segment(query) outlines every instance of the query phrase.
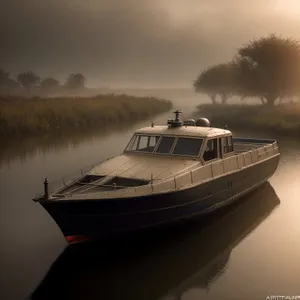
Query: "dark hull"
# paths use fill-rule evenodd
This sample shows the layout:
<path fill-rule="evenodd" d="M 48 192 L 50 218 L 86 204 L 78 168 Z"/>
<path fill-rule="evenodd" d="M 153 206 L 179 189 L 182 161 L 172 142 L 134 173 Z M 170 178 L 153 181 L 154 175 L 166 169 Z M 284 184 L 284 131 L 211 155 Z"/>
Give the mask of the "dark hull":
<path fill-rule="evenodd" d="M 43 206 L 57 223 L 65 237 L 83 236 L 84 237 L 107 237 L 122 232 L 134 231 L 146 228 L 169 224 L 184 219 L 209 213 L 231 203 L 259 186 L 265 182 L 273 175 L 277 168 L 279 160 L 279 155 L 255 165 L 251 166 L 240 171 L 211 181 L 192 188 L 161 195 L 154 195 L 150 196 L 125 199 L 111 199 L 72 201 L 50 201 L 40 202 Z"/>

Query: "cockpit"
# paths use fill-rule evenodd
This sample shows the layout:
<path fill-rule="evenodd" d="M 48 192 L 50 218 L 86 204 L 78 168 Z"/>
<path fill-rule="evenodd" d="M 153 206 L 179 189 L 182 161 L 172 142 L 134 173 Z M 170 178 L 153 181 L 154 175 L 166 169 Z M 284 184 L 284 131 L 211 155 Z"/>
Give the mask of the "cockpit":
<path fill-rule="evenodd" d="M 151 127 L 141 129 L 135 133 L 124 151 L 126 153 L 131 153 L 153 155 L 163 155 L 173 157 L 183 157 L 201 160 L 204 164 L 211 161 L 224 158 L 231 155 L 234 155 L 233 141 L 231 132 L 227 130 L 210 127 L 210 123 L 207 119 L 203 118 L 196 120 L 191 119 L 183 122 L 179 120 L 180 111 L 175 111 L 176 118 L 167 122 L 168 126 L 154 126 L 153 123 Z"/>
<path fill-rule="evenodd" d="M 175 156 L 179 156 L 198 157 L 200 153 L 203 143 L 204 138 L 194 137 L 179 137 L 175 136 L 153 135 L 147 135 L 135 134 L 126 148 L 124 152 L 132 152 L 160 154 Z"/>
<path fill-rule="evenodd" d="M 174 157 L 184 157 L 196 159 L 202 159 L 204 163 L 223 158 L 234 154 L 233 140 L 231 135 L 214 137 L 209 138 L 205 137 L 179 136 L 158 135 L 139 134 L 135 133 L 124 151 L 126 153 L 136 153 L 158 155 L 164 155 Z"/>

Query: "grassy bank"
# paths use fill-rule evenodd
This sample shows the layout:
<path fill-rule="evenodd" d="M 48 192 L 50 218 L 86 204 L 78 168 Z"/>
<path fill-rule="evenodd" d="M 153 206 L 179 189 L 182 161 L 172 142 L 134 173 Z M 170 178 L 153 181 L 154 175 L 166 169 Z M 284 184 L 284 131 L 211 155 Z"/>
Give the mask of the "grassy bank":
<path fill-rule="evenodd" d="M 88 130 L 92 128 L 104 128 L 111 124 L 132 123 L 155 115 L 159 113 L 165 112 L 172 108 L 171 102 L 166 100 L 158 99 L 151 97 L 136 97 L 125 95 L 100 95 L 95 97 L 83 98 L 70 97 L 66 98 L 33 98 L 29 99 L 21 98 L 0 98 L 0 136 L 27 135 L 38 135 L 53 132 L 61 132 L 77 130 Z"/>
<path fill-rule="evenodd" d="M 248 129 L 253 130 L 273 132 L 277 134 L 294 135 L 300 136 L 300 104 L 284 104 L 271 107 L 260 105 L 216 105 L 207 104 L 203 105 L 199 105 L 195 117 L 205 117 L 209 119 L 214 127 L 223 127 L 227 124 L 232 129 Z"/>

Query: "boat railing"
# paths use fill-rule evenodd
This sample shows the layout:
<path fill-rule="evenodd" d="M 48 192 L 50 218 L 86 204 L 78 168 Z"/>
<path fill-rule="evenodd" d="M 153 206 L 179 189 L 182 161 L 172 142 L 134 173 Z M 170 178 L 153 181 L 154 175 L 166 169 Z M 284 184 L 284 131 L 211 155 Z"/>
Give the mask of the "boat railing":
<path fill-rule="evenodd" d="M 60 178 L 53 181 L 50 180 L 48 184 L 48 188 L 49 194 L 50 195 L 54 193 L 57 195 L 60 194 L 59 191 L 64 188 L 73 184 L 74 184 L 83 177 L 91 170 L 96 166 L 110 159 L 112 157 L 99 161 L 94 162 L 94 163 L 79 169 L 67 174 Z M 36 195 L 33 199 L 34 200 L 40 199 L 40 198 L 44 196 L 44 188 L 42 192 L 42 185 L 41 188 L 41 192 Z"/>
<path fill-rule="evenodd" d="M 124 196 L 126 195 L 130 196 L 134 195 L 138 196 L 147 193 L 159 193 L 183 189 L 193 185 L 210 181 L 213 179 L 232 173 L 280 154 L 276 140 L 274 143 L 265 145 L 259 148 L 254 149 L 228 157 L 223 159 L 202 165 L 193 170 L 189 170 L 179 175 L 172 177 L 165 181 L 161 181 L 140 187 L 136 187 L 121 189 L 118 192 Z M 233 182 L 228 182 L 229 187 Z M 110 196 L 108 192 L 105 196 L 105 197 Z"/>
<path fill-rule="evenodd" d="M 166 181 L 154 183 L 141 187 L 137 187 L 125 189 L 120 189 L 120 193 L 131 193 L 134 189 L 134 193 L 138 193 L 144 191 L 148 187 L 153 193 L 171 190 L 176 190 L 184 188 L 188 185 L 192 185 L 196 183 L 205 182 L 224 175 L 229 174 L 250 166 L 251 165 L 272 157 L 279 154 L 279 150 L 276 140 L 274 143 L 270 143 L 258 148 L 255 148 L 242 153 L 238 153 L 232 156 L 200 166 L 196 169 L 187 171 L 183 174 L 174 177 Z M 82 169 L 70 176 L 64 176 L 61 180 L 53 182 L 49 185 L 49 195 L 53 194 L 54 191 L 59 194 L 60 189 L 75 183 L 94 167 L 94 165 Z M 43 197 L 44 193 L 42 193 L 34 199 L 36 200 Z M 118 189 L 121 187 L 115 186 L 112 188 Z M 104 161 L 101 161 L 94 164 L 97 165 Z"/>
<path fill-rule="evenodd" d="M 260 145 L 265 144 L 273 144 L 277 142 L 275 139 L 266 139 L 250 138 L 238 137 L 234 137 L 233 140 L 233 142 L 241 143 L 258 144 Z"/>
<path fill-rule="evenodd" d="M 251 165 L 272 157 L 279 154 L 278 146 L 276 140 L 275 142 L 267 144 L 259 148 L 256 148 L 243 153 L 239 153 L 230 157 L 207 164 L 196 169 L 192 170 L 168 180 L 168 182 L 164 182 L 153 185 L 153 192 L 158 192 L 164 190 L 168 190 L 185 188 L 188 185 L 192 185 L 195 183 L 210 181 L 211 179 L 229 174 L 236 171 L 250 166 Z"/>

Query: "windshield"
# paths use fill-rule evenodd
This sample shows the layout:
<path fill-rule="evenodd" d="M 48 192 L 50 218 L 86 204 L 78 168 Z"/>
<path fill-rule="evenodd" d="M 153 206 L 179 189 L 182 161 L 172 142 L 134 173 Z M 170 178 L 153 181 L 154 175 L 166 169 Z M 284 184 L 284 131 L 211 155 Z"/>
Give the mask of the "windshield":
<path fill-rule="evenodd" d="M 156 153 L 165 154 L 169 154 L 176 139 L 176 137 L 162 137 L 162 138 L 157 149 L 156 148 Z"/>
<path fill-rule="evenodd" d="M 136 152 L 143 152 L 157 154 L 162 154 L 176 156 L 189 156 L 198 157 L 203 143 L 203 138 L 184 137 L 168 136 L 160 136 L 138 135 L 134 135 L 125 150 L 125 151 Z"/>
<path fill-rule="evenodd" d="M 149 152 L 153 152 L 153 151 L 157 144 L 159 140 L 160 136 L 156 136 L 138 135 L 134 135 L 130 142 L 125 150 L 126 151 L 132 151 Z"/>
<path fill-rule="evenodd" d="M 203 142 L 203 139 L 191 138 L 185 138 L 181 137 L 179 138 L 178 139 L 176 145 L 172 153 L 174 155 L 194 156 L 198 156 Z"/>

